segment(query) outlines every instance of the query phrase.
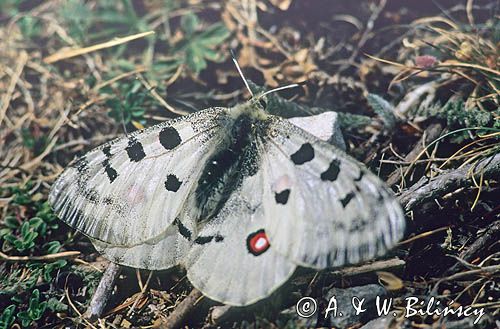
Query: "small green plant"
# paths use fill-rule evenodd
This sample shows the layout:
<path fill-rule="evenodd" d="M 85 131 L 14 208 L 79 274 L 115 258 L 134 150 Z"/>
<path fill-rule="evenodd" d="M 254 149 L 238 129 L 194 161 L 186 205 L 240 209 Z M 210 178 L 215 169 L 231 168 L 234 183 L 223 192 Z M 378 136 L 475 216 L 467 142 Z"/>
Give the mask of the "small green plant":
<path fill-rule="evenodd" d="M 25 189 L 14 188 L 14 194 L 13 203 L 19 205 L 32 205 L 35 209 L 35 216 L 27 220 L 22 221 L 13 216 L 7 216 L 4 221 L 4 227 L 0 229 L 0 241 L 3 240 L 20 252 L 33 251 L 35 247 L 37 236 L 46 237 L 48 230 L 54 230 L 58 228 L 56 217 L 51 210 L 48 202 L 34 201 L 26 193 Z M 54 253 L 58 251 L 60 247 L 60 242 L 56 241 L 52 241 L 45 245 L 46 252 L 50 253 Z"/>
<path fill-rule="evenodd" d="M 15 312 L 16 306 L 14 305 L 9 305 L 9 306 L 5 308 L 0 316 L 0 329 L 7 329 L 11 328 L 12 324 L 14 323 L 15 317 Z"/>
<path fill-rule="evenodd" d="M 392 130 L 395 126 L 397 121 L 394 112 L 394 107 L 390 103 L 380 96 L 373 94 L 368 94 L 367 99 L 368 103 L 373 109 L 382 119 L 384 123 L 387 130 Z"/>
<path fill-rule="evenodd" d="M 18 230 L 20 234 L 19 235 L 11 233 L 5 235 L 4 237 L 5 241 L 9 242 L 13 246 L 20 252 L 23 252 L 32 249 L 35 245 L 35 240 L 39 233 L 35 229 L 34 225 L 32 226 L 28 220 L 22 224 Z"/>
<path fill-rule="evenodd" d="M 183 61 L 193 72 L 197 74 L 207 67 L 207 60 L 218 62 L 225 59 L 214 49 L 218 46 L 227 38 L 229 37 L 230 33 L 222 23 L 217 23 L 205 28 L 203 32 L 198 32 L 200 25 L 198 18 L 195 14 L 190 13 L 182 17 L 181 22 L 181 28 L 185 35 L 184 38 L 175 45 L 174 50 L 182 52 L 184 54 Z"/>
<path fill-rule="evenodd" d="M 19 13 L 19 8 L 20 8 L 23 1 L 24 0 L 3 0 L 1 1 L 0 2 L 0 12 L 4 13 L 9 16 L 13 16 Z"/>
<path fill-rule="evenodd" d="M 27 327 L 34 321 L 40 320 L 44 313 L 47 308 L 47 301 L 40 301 L 40 294 L 38 289 L 35 289 L 32 293 L 29 302 L 28 309 L 24 311 L 19 312 L 17 316 L 21 321 L 22 326 Z"/>
<path fill-rule="evenodd" d="M 122 96 L 122 98 L 115 97 L 106 101 L 106 104 L 109 108 L 108 115 L 118 122 L 124 122 L 125 124 L 132 123 L 136 126 L 143 126 L 146 122 L 144 116 L 145 112 L 144 108 L 147 107 L 146 101 L 150 101 L 150 97 L 148 92 L 138 80 L 135 80 L 118 84 L 118 95 Z M 105 93 L 111 93 L 111 90 L 107 89 L 102 91 Z"/>
<path fill-rule="evenodd" d="M 467 108 L 463 100 L 451 100 L 440 108 L 435 109 L 435 116 L 441 119 L 446 120 L 447 124 L 450 129 L 473 128 L 479 127 L 500 129 L 500 121 L 498 118 L 500 115 L 500 110 L 490 112 L 484 111 L 474 107 L 472 108 Z M 456 143 L 460 143 L 471 138 L 470 132 L 465 131 L 454 135 L 453 134 L 452 141 Z"/>

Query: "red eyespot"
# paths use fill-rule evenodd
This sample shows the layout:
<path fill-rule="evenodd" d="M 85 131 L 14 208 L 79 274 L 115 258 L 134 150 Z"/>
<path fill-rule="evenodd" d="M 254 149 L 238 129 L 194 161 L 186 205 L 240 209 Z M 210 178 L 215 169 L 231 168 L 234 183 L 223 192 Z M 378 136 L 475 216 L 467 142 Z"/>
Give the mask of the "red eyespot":
<path fill-rule="evenodd" d="M 270 246 L 270 244 L 264 229 L 262 229 L 250 234 L 247 238 L 247 248 L 250 253 L 256 256 L 260 255 L 266 251 Z"/>

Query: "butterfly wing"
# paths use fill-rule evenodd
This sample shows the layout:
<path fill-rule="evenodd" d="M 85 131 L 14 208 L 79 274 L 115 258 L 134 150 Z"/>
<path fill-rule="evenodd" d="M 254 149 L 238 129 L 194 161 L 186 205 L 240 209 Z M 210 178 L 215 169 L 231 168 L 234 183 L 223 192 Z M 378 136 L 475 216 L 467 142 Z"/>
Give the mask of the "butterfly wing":
<path fill-rule="evenodd" d="M 112 141 L 92 150 L 65 170 L 53 185 L 48 199 L 56 214 L 69 225 L 87 235 L 108 245 L 133 247 L 162 234 L 173 222 L 182 208 L 184 202 L 199 177 L 202 167 L 194 164 L 204 163 L 225 133 L 224 128 L 227 108 L 213 108 L 163 123 Z"/>
<path fill-rule="evenodd" d="M 178 222 L 174 220 L 174 225 L 171 225 L 161 234 L 151 239 L 130 247 L 113 245 L 91 238 L 91 240 L 97 251 L 103 255 L 109 260 L 116 263 L 127 266 L 151 270 L 164 270 L 175 266 L 179 264 L 191 246 L 191 242 L 180 232 L 182 231 L 177 224 Z"/>
<path fill-rule="evenodd" d="M 232 194 L 216 217 L 209 221 L 200 231 L 184 262 L 190 282 L 210 298 L 227 304 L 239 306 L 247 305 L 268 296 L 292 275 L 296 266 L 274 250 L 270 245 L 264 230 L 265 216 L 262 200 L 262 171 L 253 176 L 245 178 L 241 187 Z"/>
<path fill-rule="evenodd" d="M 303 130 L 280 118 L 274 118 L 269 128 L 268 140 L 265 144 L 266 150 L 263 154 L 264 184 L 264 206 L 266 214 L 266 230 L 273 248 L 297 264 L 317 268 L 323 268 L 361 262 L 382 254 L 388 249 L 394 246 L 404 233 L 404 216 L 400 207 L 390 191 L 384 185 L 382 181 L 341 150 L 320 140 Z"/>

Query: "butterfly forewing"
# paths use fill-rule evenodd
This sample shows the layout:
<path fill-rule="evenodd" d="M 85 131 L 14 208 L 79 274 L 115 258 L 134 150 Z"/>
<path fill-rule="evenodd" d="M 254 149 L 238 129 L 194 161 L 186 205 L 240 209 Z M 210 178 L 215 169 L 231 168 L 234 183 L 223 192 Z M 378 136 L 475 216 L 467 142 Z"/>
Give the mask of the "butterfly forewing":
<path fill-rule="evenodd" d="M 72 227 L 93 238 L 114 246 L 133 246 L 160 235 L 172 224 L 181 210 L 184 202 L 197 180 L 203 168 L 197 164 L 204 163 L 223 137 L 226 108 L 213 108 L 155 126 L 112 141 L 91 151 L 68 167 L 53 185 L 49 199 L 57 215 Z"/>
<path fill-rule="evenodd" d="M 310 267 L 321 268 L 361 262 L 382 254 L 390 248 L 402 237 L 404 229 L 404 218 L 399 204 L 379 179 L 356 161 L 337 148 L 316 138 L 299 128 L 280 118 L 275 118 L 269 128 L 262 164 L 264 175 L 264 203 L 266 227 L 272 247 L 298 264 Z"/>

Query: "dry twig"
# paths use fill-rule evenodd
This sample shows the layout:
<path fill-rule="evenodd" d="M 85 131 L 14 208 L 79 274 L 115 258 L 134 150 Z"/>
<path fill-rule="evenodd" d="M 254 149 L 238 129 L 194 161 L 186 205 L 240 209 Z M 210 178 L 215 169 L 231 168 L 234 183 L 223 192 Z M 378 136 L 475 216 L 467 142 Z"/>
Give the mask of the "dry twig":
<path fill-rule="evenodd" d="M 484 179 L 489 179 L 498 178 L 500 174 L 500 154 L 496 154 L 479 161 L 474 164 L 470 164 L 457 169 L 447 171 L 444 173 L 430 179 L 423 179 L 402 193 L 399 197 L 400 203 L 404 206 L 405 210 L 409 211 L 418 207 L 424 203 L 433 199 L 444 195 L 462 187 L 472 185 L 472 181 L 469 173 L 473 170 L 473 174 L 478 180 L 482 174 Z"/>
<path fill-rule="evenodd" d="M 120 265 L 110 262 L 109 266 L 104 273 L 94 294 L 85 315 L 88 318 L 92 321 L 94 321 L 101 316 L 114 288 L 114 284 L 120 273 L 121 269 Z"/>
<path fill-rule="evenodd" d="M 178 304 L 172 313 L 168 317 L 166 320 L 164 320 L 160 327 L 162 329 L 171 329 L 180 327 L 183 322 L 186 318 L 194 309 L 198 300 L 203 297 L 202 293 L 198 289 L 193 289 L 189 295 L 182 300 L 182 302 Z"/>

